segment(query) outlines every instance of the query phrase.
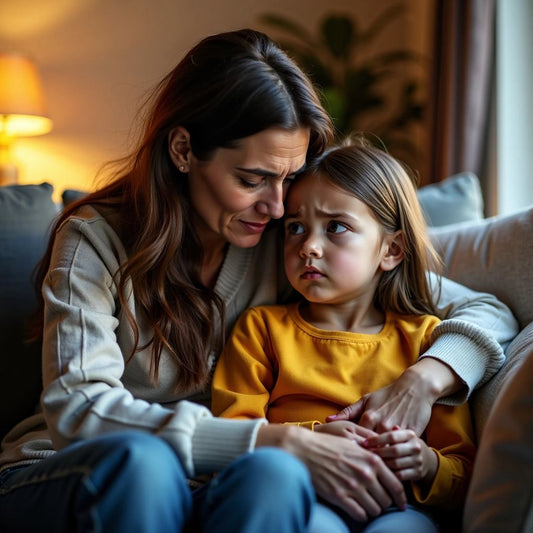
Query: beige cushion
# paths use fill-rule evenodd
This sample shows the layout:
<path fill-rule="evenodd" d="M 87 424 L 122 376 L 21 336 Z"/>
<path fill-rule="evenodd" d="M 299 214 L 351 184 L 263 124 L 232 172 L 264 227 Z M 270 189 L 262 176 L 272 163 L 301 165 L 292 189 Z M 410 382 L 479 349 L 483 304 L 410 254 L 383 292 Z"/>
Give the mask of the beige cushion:
<path fill-rule="evenodd" d="M 511 308 L 519 322 L 521 329 L 533 321 L 533 206 L 511 215 L 494 217 L 477 222 L 458 224 L 431 229 L 430 234 L 437 249 L 441 254 L 445 263 L 444 275 L 475 290 L 492 293 Z"/>
<path fill-rule="evenodd" d="M 530 325 L 523 329 L 515 339 L 511 342 L 506 351 L 506 360 L 504 365 L 493 378 L 480 388 L 473 392 L 470 403 L 474 417 L 475 428 L 477 437 L 479 442 L 481 438 L 491 410 L 496 403 L 498 394 L 505 384 L 511 379 L 521 366 L 526 358 L 533 352 L 533 322 Z"/>

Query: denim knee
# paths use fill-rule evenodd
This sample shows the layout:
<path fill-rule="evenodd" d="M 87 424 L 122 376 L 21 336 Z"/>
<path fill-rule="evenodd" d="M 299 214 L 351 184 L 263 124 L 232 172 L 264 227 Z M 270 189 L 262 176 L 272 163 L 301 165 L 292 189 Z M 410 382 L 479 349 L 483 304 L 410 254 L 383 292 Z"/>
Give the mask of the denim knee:
<path fill-rule="evenodd" d="M 95 448 L 103 448 L 103 458 L 90 476 L 91 480 L 96 486 L 109 476 L 120 476 L 124 478 L 123 489 L 130 492 L 130 497 L 136 497 L 135 491 L 139 491 L 139 497 L 145 499 L 148 492 L 165 494 L 169 488 L 181 485 L 183 489 L 188 489 L 185 474 L 177 456 L 170 446 L 161 439 L 153 435 L 134 431 L 127 431 L 101 437 L 95 441 Z"/>
<path fill-rule="evenodd" d="M 157 437 L 139 432 L 127 431 L 101 436 L 71 445 L 39 463 L 20 468 L 8 474 L 3 495 L 0 499 L 1 530 L 8 531 L 37 531 L 60 533 L 76 530 L 101 532 L 110 531 L 116 533 L 180 531 L 190 519 L 192 508 L 192 499 L 185 475 L 178 458 L 170 446 Z"/>
<path fill-rule="evenodd" d="M 438 533 L 438 529 L 434 522 L 424 513 L 420 510 L 409 505 L 407 509 L 403 511 L 393 507 L 389 508 L 381 515 L 374 519 L 362 529 L 363 533 L 389 533 L 406 532 L 429 533 Z"/>
<path fill-rule="evenodd" d="M 134 525 L 137 531 L 163 531 L 168 527 L 181 527 L 188 521 L 192 508 L 192 500 L 183 469 L 175 452 L 161 439 L 152 435 L 139 432 L 128 431 L 101 437 L 94 444 L 96 449 L 102 448 L 102 458 L 85 480 L 87 491 L 98 504 L 93 503 L 92 520 L 106 524 L 104 530 L 125 531 L 124 524 Z"/>
<path fill-rule="evenodd" d="M 281 450 L 272 448 L 262 448 L 238 458 L 219 474 L 202 492 L 195 494 L 195 518 L 198 525 L 197 530 L 215 531 L 219 533 L 262 532 L 290 533 L 307 531 L 312 508 L 315 498 L 310 476 L 305 466 L 295 457 Z"/>
<path fill-rule="evenodd" d="M 170 446 L 161 439 L 150 434 L 134 431 L 117 432 L 95 439 L 94 443 L 96 453 L 102 453 L 103 459 L 97 475 L 107 475 L 110 470 L 119 470 L 123 473 L 131 472 L 133 477 L 141 484 L 156 481 L 156 483 L 175 482 L 176 477 L 181 478 L 185 477 L 177 456 Z"/>
<path fill-rule="evenodd" d="M 289 496 L 299 489 L 310 493 L 310 498 L 314 498 L 311 479 L 308 470 L 302 462 L 294 456 L 282 450 L 274 448 L 260 448 L 252 453 L 245 455 L 236 461 L 235 468 L 241 469 L 252 482 L 257 491 L 274 489 L 281 500 L 285 494 Z"/>

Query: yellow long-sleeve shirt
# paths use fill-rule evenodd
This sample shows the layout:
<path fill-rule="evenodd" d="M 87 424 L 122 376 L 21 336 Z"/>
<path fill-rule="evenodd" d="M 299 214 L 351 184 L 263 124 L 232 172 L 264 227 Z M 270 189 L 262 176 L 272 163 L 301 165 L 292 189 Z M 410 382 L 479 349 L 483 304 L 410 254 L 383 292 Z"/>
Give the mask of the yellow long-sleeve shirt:
<path fill-rule="evenodd" d="M 264 416 L 273 423 L 296 423 L 310 427 L 317 422 L 324 422 L 327 416 L 356 401 L 363 395 L 388 385 L 400 376 L 406 368 L 415 363 L 419 355 L 429 347 L 430 335 L 440 319 L 432 316 L 406 316 L 389 313 L 381 333 L 372 335 L 319 329 L 303 320 L 298 311 L 298 303 L 287 306 L 266 306 L 251 308 L 241 316 L 219 361 L 214 375 L 212 393 L 212 410 L 215 415 L 231 418 L 251 419 Z M 423 490 L 416 483 L 412 483 L 414 497 L 420 503 L 434 507 L 453 508 L 460 506 L 464 501 L 475 453 L 474 440 L 469 408 L 465 405 L 455 407 L 435 405 L 423 439 L 437 452 L 439 464 L 435 478 L 429 490 Z"/>

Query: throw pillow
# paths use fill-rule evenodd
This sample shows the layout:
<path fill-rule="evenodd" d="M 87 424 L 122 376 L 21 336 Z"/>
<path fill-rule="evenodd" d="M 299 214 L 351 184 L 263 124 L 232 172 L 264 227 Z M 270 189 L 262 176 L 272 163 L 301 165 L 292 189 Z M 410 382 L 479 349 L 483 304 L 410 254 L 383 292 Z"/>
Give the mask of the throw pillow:
<path fill-rule="evenodd" d="M 88 192 L 80 190 L 74 189 L 65 189 L 62 194 L 62 201 L 64 207 L 80 199 L 88 194 Z"/>
<path fill-rule="evenodd" d="M 428 226 L 440 226 L 468 221 L 479 220 L 483 218 L 484 203 L 478 178 L 473 173 L 465 172 L 450 177 L 438 183 L 421 187 L 418 191 L 418 198 L 427 222 Z"/>

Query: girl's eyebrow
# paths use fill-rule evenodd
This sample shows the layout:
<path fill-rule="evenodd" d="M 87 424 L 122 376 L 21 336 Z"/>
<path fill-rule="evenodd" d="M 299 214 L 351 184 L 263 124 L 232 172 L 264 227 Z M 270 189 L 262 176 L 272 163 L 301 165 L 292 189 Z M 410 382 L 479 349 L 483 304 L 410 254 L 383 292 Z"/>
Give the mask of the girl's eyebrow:
<path fill-rule="evenodd" d="M 262 168 L 253 167 L 255 168 L 236 167 L 236 169 L 246 173 L 253 174 L 262 177 L 268 177 L 277 178 L 280 176 L 276 173 Z M 301 168 L 288 175 L 297 175 L 303 172 L 306 167 L 306 163 L 304 163 Z"/>
<path fill-rule="evenodd" d="M 332 212 L 320 209 L 316 209 L 315 213 L 322 217 L 327 218 L 347 218 L 355 220 L 358 218 L 350 213 L 344 212 Z M 298 210 L 293 213 L 289 213 L 287 212 L 284 218 L 297 217 L 302 215 L 299 207 Z"/>

